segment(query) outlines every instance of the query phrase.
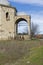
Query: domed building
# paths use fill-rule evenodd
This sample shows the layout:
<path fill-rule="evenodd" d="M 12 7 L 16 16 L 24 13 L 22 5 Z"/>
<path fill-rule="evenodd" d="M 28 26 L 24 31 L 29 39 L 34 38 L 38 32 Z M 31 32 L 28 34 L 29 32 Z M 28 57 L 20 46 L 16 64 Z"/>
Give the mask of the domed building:
<path fill-rule="evenodd" d="M 10 2 L 9 4 L 8 0 L 0 0 L 0 4 L 6 5 L 10 6 Z"/>
<path fill-rule="evenodd" d="M 30 16 L 26 15 L 18 15 L 17 17 L 17 11 L 15 7 L 10 6 L 10 3 L 6 0 L 0 0 L 0 40 L 4 40 L 13 39 L 19 39 L 17 38 L 21 39 L 19 38 L 23 39 L 22 38 L 26 40 L 30 39 Z M 21 21 L 26 21 L 28 24 L 28 29 L 29 33 L 25 35 L 26 34 L 21 35 L 23 34 L 17 34 L 17 26 L 18 28 L 17 24 Z"/>

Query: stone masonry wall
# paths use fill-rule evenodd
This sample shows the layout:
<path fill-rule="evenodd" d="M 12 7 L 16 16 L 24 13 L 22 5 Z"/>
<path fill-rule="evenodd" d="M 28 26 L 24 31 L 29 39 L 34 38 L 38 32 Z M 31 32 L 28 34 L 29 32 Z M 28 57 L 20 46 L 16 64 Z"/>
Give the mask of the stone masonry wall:
<path fill-rule="evenodd" d="M 12 7 L 6 6 L 2 5 L 4 6 L 0 5 L 0 40 L 7 40 L 11 38 L 13 38 L 14 39 L 16 35 L 18 39 L 19 36 L 20 37 L 24 37 L 25 41 L 26 40 L 30 39 L 30 33 L 31 35 L 30 31 L 31 33 L 30 26 L 30 20 L 31 20 L 30 16 L 26 15 L 17 16 L 15 15 L 16 13 L 16 9 Z M 16 23 L 18 19 L 21 19 L 19 18 L 24 19 L 27 21 L 28 25 L 28 34 L 26 35 L 17 35 L 16 30 L 17 23 L 16 25 Z M 18 20 L 18 22 L 19 22 L 19 21 Z"/>
<path fill-rule="evenodd" d="M 1 8 L 0 13 L 1 14 L 0 17 L 1 15 L 0 19 L 1 17 L 0 22 L 0 29 L 1 27 L 0 32 L 0 38 L 2 39 L 6 39 L 10 37 L 14 37 L 14 22 L 15 14 L 15 10 L 13 8 L 3 7 L 5 6 L 0 6 L 0 10 Z M 10 13 L 9 14 L 9 20 L 7 22 L 6 17 L 6 12 Z"/>

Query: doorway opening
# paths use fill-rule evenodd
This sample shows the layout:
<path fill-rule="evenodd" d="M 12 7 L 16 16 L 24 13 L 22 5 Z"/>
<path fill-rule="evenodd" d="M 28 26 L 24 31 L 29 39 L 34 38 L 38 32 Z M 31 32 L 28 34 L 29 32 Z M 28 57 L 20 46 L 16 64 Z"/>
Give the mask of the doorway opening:
<path fill-rule="evenodd" d="M 27 35 L 29 33 L 28 30 L 28 24 L 26 20 L 21 18 L 17 20 L 16 23 L 16 33 L 19 35 Z"/>

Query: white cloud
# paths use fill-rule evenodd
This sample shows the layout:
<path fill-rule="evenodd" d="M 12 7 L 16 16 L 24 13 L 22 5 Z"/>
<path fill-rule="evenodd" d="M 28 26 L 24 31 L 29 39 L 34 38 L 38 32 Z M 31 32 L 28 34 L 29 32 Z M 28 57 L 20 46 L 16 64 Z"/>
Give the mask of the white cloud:
<path fill-rule="evenodd" d="M 31 14 L 31 20 L 33 23 L 38 25 L 38 29 L 39 33 L 41 33 L 42 35 L 43 31 L 43 15 L 37 14 Z"/>
<path fill-rule="evenodd" d="M 22 3 L 27 4 L 34 4 L 43 5 L 43 0 L 8 0 L 10 1 Z"/>

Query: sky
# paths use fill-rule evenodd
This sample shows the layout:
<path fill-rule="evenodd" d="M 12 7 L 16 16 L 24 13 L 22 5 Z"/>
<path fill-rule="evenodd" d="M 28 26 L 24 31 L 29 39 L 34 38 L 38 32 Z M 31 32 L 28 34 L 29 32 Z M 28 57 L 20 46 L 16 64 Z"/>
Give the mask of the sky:
<path fill-rule="evenodd" d="M 16 7 L 17 11 L 18 11 L 17 15 L 30 15 L 31 17 L 31 22 L 33 22 L 33 23 L 38 25 L 38 28 L 39 34 L 43 34 L 43 0 L 0 0 L 1 1 L 5 3 L 7 2 L 5 1 L 9 1 L 9 3 L 7 3 L 14 7 Z"/>
<path fill-rule="evenodd" d="M 18 13 L 16 14 L 20 15 L 24 15 L 22 14 L 26 15 L 30 15 L 31 17 L 31 22 L 33 22 L 33 23 L 38 25 L 38 28 L 39 34 L 43 34 L 43 0 L 9 0 L 12 6 L 16 7 L 16 8 L 18 11 Z"/>

